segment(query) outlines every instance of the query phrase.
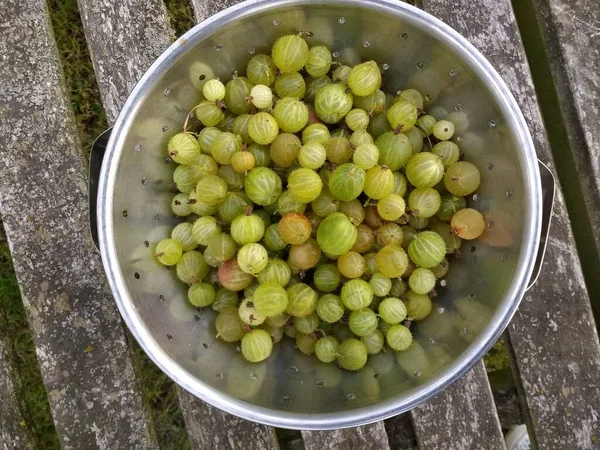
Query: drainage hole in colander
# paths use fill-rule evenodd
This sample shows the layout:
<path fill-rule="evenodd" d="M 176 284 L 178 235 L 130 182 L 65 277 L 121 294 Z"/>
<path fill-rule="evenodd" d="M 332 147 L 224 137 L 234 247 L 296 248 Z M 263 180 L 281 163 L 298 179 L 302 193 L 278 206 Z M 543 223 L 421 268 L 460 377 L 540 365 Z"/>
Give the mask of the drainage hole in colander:
<path fill-rule="evenodd" d="M 224 378 L 224 376 L 222 372 L 218 372 L 217 374 L 216 372 L 216 377 L 220 379 Z"/>
<path fill-rule="evenodd" d="M 430 94 L 426 94 L 424 97 L 424 99 L 426 102 L 430 102 L 432 99 L 431 95 Z"/>
<path fill-rule="evenodd" d="M 506 257 L 508 256 L 504 255 L 501 257 L 501 261 L 504 262 L 506 262 L 508 258 Z"/>
<path fill-rule="evenodd" d="M 419 69 L 423 69 L 424 65 L 423 63 L 419 61 L 419 62 L 416 63 L 416 67 Z"/>
<path fill-rule="evenodd" d="M 162 302 L 166 301 L 165 300 L 165 296 L 161 294 L 159 296 L 159 300 Z"/>
<path fill-rule="evenodd" d="M 160 214 L 156 214 L 155 217 L 154 217 L 156 221 L 160 221 Z"/>
<path fill-rule="evenodd" d="M 496 125 L 496 124 L 495 120 L 491 119 L 492 120 L 489 120 L 488 124 L 490 128 L 494 128 Z"/>
<path fill-rule="evenodd" d="M 318 380 L 316 383 L 317 387 L 324 387 L 324 382 L 322 380 Z"/>
<path fill-rule="evenodd" d="M 166 336 L 168 340 L 172 340 L 173 339 L 173 335 L 169 333 L 167 333 Z"/>
<path fill-rule="evenodd" d="M 165 88 L 164 93 L 164 95 L 168 97 L 170 95 L 171 91 L 171 89 L 169 88 Z"/>
<path fill-rule="evenodd" d="M 139 144 L 137 144 L 134 148 L 134 149 L 136 152 L 140 152 L 142 150 L 142 146 Z"/>
<path fill-rule="evenodd" d="M 488 171 L 492 171 L 494 167 L 493 163 L 488 163 L 486 167 L 487 167 Z"/>
<path fill-rule="evenodd" d="M 465 326 L 462 331 L 464 335 L 465 334 L 468 334 L 469 330 L 470 329 L 466 326 Z"/>
<path fill-rule="evenodd" d="M 314 34 L 312 31 L 306 31 L 305 34 L 306 37 L 311 38 L 315 35 Z"/>
<path fill-rule="evenodd" d="M 291 370 L 294 372 L 298 372 L 299 371 L 298 367 L 295 366 L 291 366 Z"/>
<path fill-rule="evenodd" d="M 134 273 L 134 278 L 138 280 L 140 279 L 140 274 L 137 272 Z"/>
<path fill-rule="evenodd" d="M 141 178 L 141 183 L 142 185 L 146 185 L 147 183 L 147 179 L 144 177 Z"/>
<path fill-rule="evenodd" d="M 211 346 L 207 343 L 205 342 L 203 343 L 202 344 L 205 349 L 207 349 Z"/>
<path fill-rule="evenodd" d="M 475 246 L 471 246 L 469 250 L 470 250 L 471 253 L 474 253 L 476 251 L 476 247 Z"/>
<path fill-rule="evenodd" d="M 127 210 L 123 210 L 122 213 L 123 217 L 127 218 L 126 217 L 128 216 L 128 212 Z"/>
<path fill-rule="evenodd" d="M 389 70 L 390 66 L 388 63 L 383 63 L 382 66 L 382 70 L 387 71 L 385 70 Z"/>
<path fill-rule="evenodd" d="M 511 198 L 513 195 L 513 191 L 509 189 L 510 190 L 507 190 L 505 194 L 507 196 L 505 197 Z"/>
<path fill-rule="evenodd" d="M 469 294 L 468 298 L 472 300 L 475 299 L 476 295 L 475 297 L 475 294 L 471 293 L 472 294 Z"/>
<path fill-rule="evenodd" d="M 273 21 L 273 25 L 275 26 L 279 26 L 281 23 L 282 22 L 278 19 L 274 19 Z"/>
<path fill-rule="evenodd" d="M 347 395 L 347 399 L 352 400 L 354 400 L 356 398 L 355 394 L 351 393 Z"/>
<path fill-rule="evenodd" d="M 215 48 L 216 51 L 219 52 L 224 48 L 220 45 L 216 45 Z"/>
<path fill-rule="evenodd" d="M 462 110 L 462 106 L 460 103 L 455 106 L 455 111 L 457 111 L 457 112 Z"/>
<path fill-rule="evenodd" d="M 404 40 L 407 39 L 408 36 L 407 33 L 402 33 L 400 37 Z"/>
<path fill-rule="evenodd" d="M 251 373 L 250 376 L 252 379 L 257 379 L 258 377 L 259 376 L 255 373 Z"/>
<path fill-rule="evenodd" d="M 346 18 L 342 16 L 341 15 L 338 19 L 338 23 L 343 25 L 344 24 L 346 23 Z"/>
<path fill-rule="evenodd" d="M 441 280 L 440 282 L 440 286 L 445 287 L 447 285 L 447 281 L 445 280 Z"/>
<path fill-rule="evenodd" d="M 162 128 L 162 131 L 163 133 L 168 131 L 169 127 L 168 129 L 168 126 L 164 125 Z"/>
<path fill-rule="evenodd" d="M 254 47 L 252 47 L 248 49 L 248 53 L 252 55 L 254 55 L 256 52 L 256 48 Z"/>
<path fill-rule="evenodd" d="M 283 403 L 289 404 L 292 401 L 291 398 L 286 396 L 282 398 Z"/>
<path fill-rule="evenodd" d="M 149 242 L 148 241 L 144 241 L 144 245 L 147 249 L 149 246 Z"/>
<path fill-rule="evenodd" d="M 440 306 L 440 307 L 437 308 L 438 315 L 439 314 L 443 314 L 445 312 L 445 308 Z"/>
<path fill-rule="evenodd" d="M 457 75 L 458 71 L 454 68 L 449 71 L 449 76 L 453 77 Z"/>
<path fill-rule="evenodd" d="M 363 42 L 363 47 L 367 48 L 370 47 L 371 44 L 370 41 L 366 40 L 364 41 Z"/>
<path fill-rule="evenodd" d="M 202 321 L 203 319 L 200 315 L 196 314 L 194 316 L 194 320 L 198 322 Z"/>
<path fill-rule="evenodd" d="M 381 376 L 382 375 L 378 372 L 375 372 L 373 376 L 375 379 L 379 379 Z"/>
<path fill-rule="evenodd" d="M 419 377 L 422 375 L 422 371 L 420 370 L 416 371 L 416 373 L 415 371 L 414 376 L 418 378 Z"/>
<path fill-rule="evenodd" d="M 495 226 L 495 222 L 493 221 L 489 221 L 488 224 L 488 228 L 490 228 L 490 229 L 494 227 Z"/>

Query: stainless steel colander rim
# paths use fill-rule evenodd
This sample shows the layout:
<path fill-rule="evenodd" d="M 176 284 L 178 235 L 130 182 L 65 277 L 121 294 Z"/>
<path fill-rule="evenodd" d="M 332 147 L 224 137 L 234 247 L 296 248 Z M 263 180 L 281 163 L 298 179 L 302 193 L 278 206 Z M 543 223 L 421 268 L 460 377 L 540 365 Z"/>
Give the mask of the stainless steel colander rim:
<path fill-rule="evenodd" d="M 273 426 L 293 429 L 320 430 L 358 426 L 384 419 L 409 410 L 435 395 L 461 377 L 477 362 L 494 343 L 508 324 L 524 294 L 533 269 L 541 227 L 542 190 L 534 145 L 524 118 L 512 94 L 500 76 L 482 54 L 463 37 L 444 23 L 420 9 L 392 0 L 246 0 L 200 23 L 170 46 L 155 62 L 145 74 L 130 95 L 115 124 L 107 149 L 99 181 L 98 212 L 99 242 L 103 263 L 112 292 L 123 319 L 141 346 L 157 366 L 186 390 L 212 405 L 243 418 Z M 525 225 L 519 260 L 511 285 L 489 325 L 464 353 L 434 378 L 397 398 L 391 399 L 366 407 L 326 413 L 297 413 L 261 407 L 236 399 L 212 388 L 184 369 L 162 349 L 153 337 L 140 316 L 128 291 L 124 275 L 119 266 L 114 231 L 113 203 L 118 164 L 128 132 L 132 125 L 134 117 L 151 86 L 164 75 L 174 61 L 198 42 L 208 37 L 223 24 L 268 9 L 307 4 L 316 5 L 336 5 L 342 7 L 363 7 L 400 17 L 444 41 L 457 53 L 486 84 L 491 94 L 506 117 L 514 138 L 521 149 L 519 157 L 523 172 L 524 192 L 527 192 Z"/>

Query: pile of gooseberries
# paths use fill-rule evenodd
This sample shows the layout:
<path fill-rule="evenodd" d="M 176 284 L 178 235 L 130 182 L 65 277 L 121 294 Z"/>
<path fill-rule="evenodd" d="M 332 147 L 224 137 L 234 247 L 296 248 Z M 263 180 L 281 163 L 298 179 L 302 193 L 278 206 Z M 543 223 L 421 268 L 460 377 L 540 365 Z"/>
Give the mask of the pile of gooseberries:
<path fill-rule="evenodd" d="M 383 76 L 376 61 L 367 61 L 350 68 L 333 61 L 331 50 L 324 46 L 310 47 L 301 35 L 285 35 L 275 42 L 271 55 L 256 54 L 242 71 L 225 83 L 214 77 L 202 83 L 202 100 L 190 114 L 182 132 L 173 137 L 167 147 L 168 159 L 178 164 L 174 172 L 172 212 L 184 220 L 172 230 L 172 235 L 156 244 L 154 255 L 162 265 L 175 267 L 176 276 L 189 286 L 188 301 L 197 308 L 211 307 L 218 313 L 215 323 L 217 338 L 240 345 L 243 356 L 250 362 L 264 361 L 284 336 L 295 340 L 298 351 L 351 371 L 362 369 L 369 356 L 384 351 L 406 351 L 412 344 L 411 322 L 423 320 L 430 314 L 438 280 L 448 272 L 448 256 L 459 251 L 462 240 L 477 239 L 484 230 L 484 218 L 477 210 L 468 207 L 465 198 L 480 186 L 480 172 L 474 164 L 463 160 L 459 146 L 453 140 L 455 127 L 452 121 L 425 114 L 423 94 L 411 87 L 392 95 L 381 90 Z M 188 131 L 188 119 L 196 120 L 194 131 Z"/>

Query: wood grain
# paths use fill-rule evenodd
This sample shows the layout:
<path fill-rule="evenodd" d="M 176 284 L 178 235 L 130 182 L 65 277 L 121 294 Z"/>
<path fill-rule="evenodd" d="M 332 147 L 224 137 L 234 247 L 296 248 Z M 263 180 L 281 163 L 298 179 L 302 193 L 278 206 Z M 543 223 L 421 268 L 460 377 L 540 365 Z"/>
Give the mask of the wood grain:
<path fill-rule="evenodd" d="M 544 268 L 536 284 L 526 295 L 508 329 L 515 357 L 513 361 L 522 395 L 523 411 L 531 429 L 534 443 L 539 449 L 597 448 L 597 440 L 600 435 L 600 388 L 600 347 L 587 292 L 561 188 L 558 185 Z M 423 0 L 425 9 L 442 19 L 465 36 L 490 60 L 510 87 L 526 118 L 540 159 L 552 169 L 554 164 L 537 101 L 530 72 L 510 2 L 506 0 Z"/>
<path fill-rule="evenodd" d="M 362 450 L 366 449 L 373 450 L 390 450 L 386 431 L 383 422 L 376 422 L 376 423 L 359 427 L 347 429 L 324 431 L 303 431 L 302 434 L 306 450 L 335 450 L 339 449 L 350 450 Z"/>
<path fill-rule="evenodd" d="M 33 332 L 39 363 L 61 445 L 64 450 L 126 448 L 143 450 L 156 448 L 155 438 L 143 408 L 119 315 L 105 279 L 100 257 L 93 246 L 88 229 L 88 205 L 85 163 L 67 94 L 45 2 L 41 0 L 6 0 L 0 3 L 0 166 L 0 208 L 29 322 Z"/>

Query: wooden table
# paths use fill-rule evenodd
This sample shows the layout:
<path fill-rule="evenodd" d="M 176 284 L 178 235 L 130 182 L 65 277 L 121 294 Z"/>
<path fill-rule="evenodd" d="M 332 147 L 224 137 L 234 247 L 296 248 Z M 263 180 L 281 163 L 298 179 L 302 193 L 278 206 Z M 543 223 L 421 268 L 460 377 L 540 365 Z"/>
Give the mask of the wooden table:
<path fill-rule="evenodd" d="M 87 226 L 87 177 L 84 161 L 44 0 L 4 0 L 0 5 L 0 207 L 55 424 L 62 449 L 158 449 L 151 421 L 143 403 L 124 329 L 106 281 L 98 253 L 94 250 Z M 536 449 L 600 449 L 600 348 L 590 300 L 598 299 L 598 253 L 600 238 L 600 142 L 597 128 L 600 121 L 600 3 L 594 0 L 527 0 L 516 9 L 531 20 L 524 33 L 545 43 L 541 67 L 533 67 L 534 74 L 544 73 L 550 85 L 559 114 L 547 115 L 564 121 L 547 123 L 552 138 L 559 126 L 566 146 L 554 149 L 562 165 L 557 172 L 569 188 L 558 190 L 544 269 L 537 284 L 526 295 L 506 333 L 519 399 L 511 408 L 523 417 Z M 511 405 L 496 403 L 482 361 L 461 380 L 430 401 L 407 414 L 356 429 L 321 432 L 304 432 L 293 448 L 318 449 L 410 449 L 416 437 L 419 449 L 505 449 L 500 419 Z M 167 48 L 175 37 L 162 0 L 79 0 L 79 8 L 108 120 L 113 123 L 130 91 L 149 65 Z M 513 8 L 508 0 L 422 0 L 418 5 L 455 28 L 485 54 L 508 83 L 527 118 L 540 160 L 554 169 L 554 161 Z M 273 429 L 228 415 L 179 390 L 180 400 L 192 449 L 278 449 Z M 0 407 L 0 447 L 7 449 L 37 448 L 20 413 L 19 378 L 6 354 L 12 337 L 0 335 L 0 387 L 4 395 Z M 191 0 L 198 22 L 236 1 Z M 584 217 L 574 216 L 577 246 L 567 212 L 583 211 Z M 581 265 L 577 249 L 585 256 L 586 266 Z M 574 173 L 579 181 L 573 189 L 572 177 Z"/>

